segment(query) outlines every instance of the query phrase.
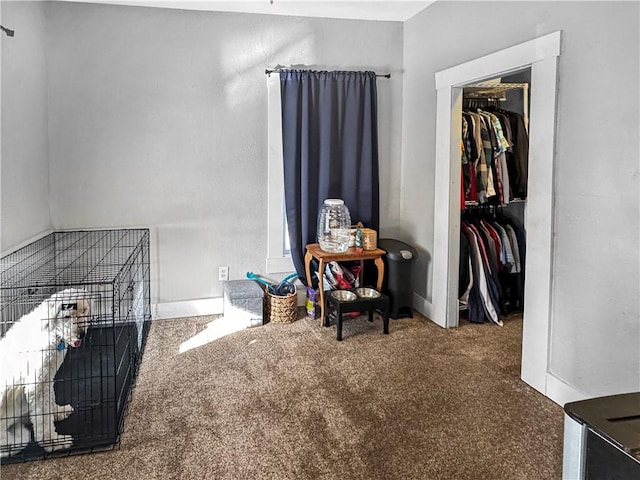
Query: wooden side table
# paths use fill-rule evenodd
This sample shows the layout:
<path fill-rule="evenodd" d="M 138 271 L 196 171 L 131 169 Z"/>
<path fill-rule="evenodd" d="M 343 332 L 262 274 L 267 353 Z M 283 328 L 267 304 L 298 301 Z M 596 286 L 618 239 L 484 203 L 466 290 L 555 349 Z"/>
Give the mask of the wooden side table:
<path fill-rule="evenodd" d="M 335 253 L 323 251 L 317 243 L 307 245 L 305 257 L 305 269 L 307 285 L 313 285 L 310 269 L 311 260 L 315 258 L 319 263 L 318 271 L 320 272 L 319 284 L 320 304 L 321 311 L 320 320 L 320 326 L 324 325 L 325 306 L 324 289 L 324 279 L 325 263 L 334 261 L 338 262 L 353 261 L 360 261 L 362 268 L 364 260 L 374 260 L 378 273 L 376 287 L 377 291 L 381 291 L 384 277 L 384 263 L 381 257 L 387 253 L 384 250 L 377 248 L 373 250 L 364 250 L 360 253 L 356 252 L 355 247 L 350 247 L 345 253 Z M 361 267 L 361 274 L 363 270 Z"/>

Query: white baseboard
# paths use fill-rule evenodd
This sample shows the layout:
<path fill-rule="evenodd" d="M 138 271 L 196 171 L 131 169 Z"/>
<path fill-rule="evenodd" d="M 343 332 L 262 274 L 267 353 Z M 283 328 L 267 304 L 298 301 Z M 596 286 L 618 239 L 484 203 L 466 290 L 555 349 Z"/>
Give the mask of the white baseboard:
<path fill-rule="evenodd" d="M 578 401 L 590 398 L 592 397 L 577 389 L 550 373 L 547 373 L 546 380 L 546 396 L 553 401 L 563 407 L 567 403 Z"/>
<path fill-rule="evenodd" d="M 216 298 L 171 302 L 159 303 L 154 306 L 152 319 L 163 319 L 178 318 L 195 316 L 223 314 L 223 297 Z"/>
<path fill-rule="evenodd" d="M 182 301 L 158 303 L 152 306 L 152 319 L 166 319 L 210 315 L 224 314 L 224 297 Z M 304 306 L 306 301 L 306 293 L 302 285 L 297 285 L 297 302 L 298 306 Z"/>
<path fill-rule="evenodd" d="M 432 303 L 414 292 L 413 297 L 413 308 L 431 320 L 432 307 Z"/>

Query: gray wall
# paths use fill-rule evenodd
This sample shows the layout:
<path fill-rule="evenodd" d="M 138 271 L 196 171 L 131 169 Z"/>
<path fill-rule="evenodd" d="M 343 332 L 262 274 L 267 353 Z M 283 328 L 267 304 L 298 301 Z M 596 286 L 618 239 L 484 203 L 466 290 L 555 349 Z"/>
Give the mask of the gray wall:
<path fill-rule="evenodd" d="M 404 60 L 402 189 L 401 194 L 401 234 L 416 244 L 422 254 L 417 262 L 416 293 L 430 300 L 432 292 L 430 259 L 433 246 L 433 177 L 435 165 L 436 97 L 434 74 L 439 71 L 557 30 L 562 30 L 562 51 L 559 61 L 559 81 L 555 184 L 555 231 L 552 303 L 550 371 L 574 388 L 593 396 L 640 389 L 639 236 L 639 179 L 639 4 L 635 2 L 438 2 L 405 23 Z"/>
<path fill-rule="evenodd" d="M 394 75 L 378 81 L 382 212 L 382 222 L 388 230 L 398 225 L 401 105 L 402 23 L 350 21 L 67 3 L 47 4 L 47 43 L 49 146 L 51 185 L 51 219 L 55 229 L 148 226 L 152 228 L 153 270 L 153 301 L 166 302 L 222 296 L 222 283 L 217 280 L 217 266 L 229 265 L 231 278 L 244 278 L 246 271 L 264 272 L 267 249 L 267 107 L 266 66 L 301 64 L 330 69 L 372 69 Z"/>
<path fill-rule="evenodd" d="M 31 2 L 12 3 L 0 2 L 3 26 L 16 31 L 13 38 L 0 33 L 2 72 L 1 85 L 2 107 L 1 146 L 1 172 L 0 251 L 35 237 L 51 228 L 49 208 L 49 183 L 47 113 L 47 83 L 44 48 L 46 33 L 43 4 Z"/>

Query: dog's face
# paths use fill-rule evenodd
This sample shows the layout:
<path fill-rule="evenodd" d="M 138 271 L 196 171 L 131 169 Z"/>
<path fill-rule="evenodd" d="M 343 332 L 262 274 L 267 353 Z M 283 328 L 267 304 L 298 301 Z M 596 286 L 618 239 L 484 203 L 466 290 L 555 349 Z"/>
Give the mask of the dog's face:
<path fill-rule="evenodd" d="M 91 304 L 88 300 L 79 298 L 67 303 L 62 304 L 58 315 L 56 316 L 57 324 L 54 328 L 57 330 L 57 334 L 66 345 L 73 347 L 79 347 L 85 335 L 90 322 L 91 308 Z"/>
<path fill-rule="evenodd" d="M 80 346 L 81 342 L 85 335 L 90 322 L 91 306 L 90 301 L 83 299 L 78 299 L 75 305 L 76 308 L 69 311 L 69 316 L 72 320 L 71 325 L 71 331 L 70 340 L 76 340 L 74 341 L 69 341 L 68 344 L 75 347 Z"/>

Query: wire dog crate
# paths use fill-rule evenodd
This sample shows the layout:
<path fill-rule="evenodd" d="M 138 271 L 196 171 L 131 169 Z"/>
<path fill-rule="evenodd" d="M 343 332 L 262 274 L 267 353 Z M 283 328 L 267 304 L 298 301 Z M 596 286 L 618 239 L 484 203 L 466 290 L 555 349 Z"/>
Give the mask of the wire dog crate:
<path fill-rule="evenodd" d="M 0 259 L 0 393 L 0 455 L 2 464 L 114 448 L 119 444 L 127 408 L 143 351 L 150 320 L 150 258 L 148 229 L 54 232 Z"/>

